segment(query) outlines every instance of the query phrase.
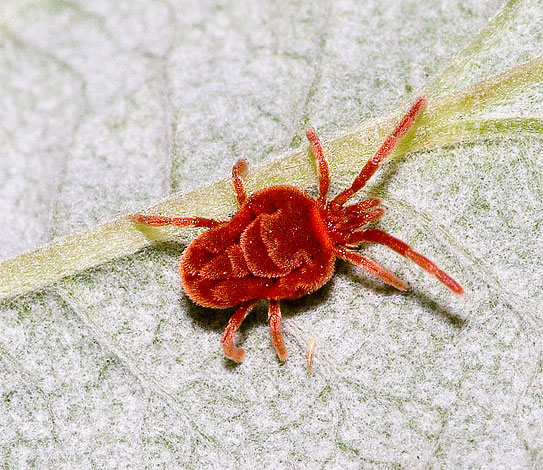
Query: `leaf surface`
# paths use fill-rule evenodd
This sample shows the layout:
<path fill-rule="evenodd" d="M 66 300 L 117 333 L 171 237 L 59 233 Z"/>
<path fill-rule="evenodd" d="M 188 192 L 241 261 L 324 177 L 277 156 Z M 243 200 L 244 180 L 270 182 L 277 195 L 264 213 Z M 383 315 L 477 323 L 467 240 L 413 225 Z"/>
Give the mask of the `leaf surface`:
<path fill-rule="evenodd" d="M 2 218 L 0 280 L 0 327 L 0 455 L 8 468 L 423 468 L 536 468 L 543 465 L 541 335 L 543 290 L 542 227 L 543 30 L 541 1 L 437 2 L 259 2 L 250 6 L 236 2 L 89 2 L 7 0 L 0 8 L 0 145 Z M 427 112 L 363 194 L 382 197 L 388 212 L 380 226 L 437 262 L 467 289 L 464 297 L 456 298 L 414 265 L 382 247 L 366 247 L 364 252 L 407 281 L 412 289 L 401 294 L 341 262 L 332 281 L 316 294 L 282 305 L 289 360 L 284 366 L 276 360 L 267 329 L 264 303 L 247 319 L 238 338 L 248 354 L 239 368 L 224 360 L 218 340 L 231 312 L 197 308 L 183 295 L 177 273 L 177 259 L 196 231 L 136 230 L 124 215 L 153 206 L 148 212 L 216 217 L 234 214 L 236 207 L 227 178 L 233 163 L 241 155 L 250 161 L 249 190 L 287 181 L 316 194 L 315 168 L 303 137 L 306 127 L 314 125 L 325 142 L 333 173 L 332 192 L 345 188 L 414 97 L 423 92 L 431 99 Z M 310 377 L 304 366 L 309 338 L 318 340 Z M 41 244 L 47 247 L 18 255 Z"/>

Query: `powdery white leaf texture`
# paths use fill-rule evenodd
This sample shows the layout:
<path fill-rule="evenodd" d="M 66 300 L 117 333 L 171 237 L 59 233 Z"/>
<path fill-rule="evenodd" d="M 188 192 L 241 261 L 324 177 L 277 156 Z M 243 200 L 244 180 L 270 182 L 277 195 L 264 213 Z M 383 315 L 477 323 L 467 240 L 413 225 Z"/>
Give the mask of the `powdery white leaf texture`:
<path fill-rule="evenodd" d="M 2 303 L 0 309 L 0 458 L 6 468 L 250 469 L 255 468 L 539 468 L 543 466 L 542 255 L 543 4 L 541 0 L 489 1 L 246 2 L 4 0 L 0 6 L 0 237 Z M 311 124 L 329 144 L 334 193 L 346 186 L 394 118 L 421 92 L 431 101 L 418 129 L 372 181 L 365 194 L 382 196 L 388 212 L 380 225 L 434 260 L 466 287 L 465 297 L 457 298 L 415 266 L 383 247 L 369 246 L 363 251 L 409 282 L 410 290 L 402 294 L 341 262 L 332 281 L 314 294 L 282 305 L 289 362 L 279 364 L 270 341 L 264 303 L 245 322 L 237 341 L 246 349 L 246 361 L 237 367 L 224 359 L 218 340 L 231 312 L 198 308 L 183 294 L 177 274 L 177 259 L 196 231 L 138 232 L 122 216 L 158 203 L 160 210 L 201 210 L 197 215 L 232 215 L 235 207 L 228 182 L 211 184 L 228 176 L 235 159 L 245 156 L 256 170 L 247 182 L 250 190 L 288 180 L 315 194 L 316 182 L 303 135 Z M 18 254 L 81 232 L 83 236 L 37 251 L 34 258 Z M 310 376 L 305 365 L 306 346 L 312 336 L 317 342 Z M 41 284 L 31 274 L 44 265 L 51 276 Z M 79 274 L 59 280 L 73 261 Z M 30 280 L 23 291 L 11 286 Z"/>

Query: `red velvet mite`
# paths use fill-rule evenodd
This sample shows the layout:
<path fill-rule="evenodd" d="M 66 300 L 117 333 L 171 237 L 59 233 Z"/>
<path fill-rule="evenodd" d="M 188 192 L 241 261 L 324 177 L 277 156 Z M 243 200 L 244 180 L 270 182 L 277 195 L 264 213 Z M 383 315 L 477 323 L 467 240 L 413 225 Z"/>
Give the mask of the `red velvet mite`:
<path fill-rule="evenodd" d="M 404 282 L 374 261 L 351 249 L 364 243 L 376 243 L 388 246 L 401 255 L 410 259 L 435 277 L 456 294 L 463 294 L 463 288 L 429 259 L 413 250 L 410 246 L 385 232 L 368 226 L 377 222 L 384 214 L 379 198 L 371 198 L 349 205 L 345 205 L 367 182 L 413 124 L 426 105 L 426 98 L 419 97 L 396 128 L 362 169 L 350 187 L 331 199 L 327 198 L 330 182 L 329 166 L 321 144 L 313 127 L 306 132 L 316 160 L 319 185 L 319 192 L 316 200 L 297 187 L 282 185 L 273 186 L 259 191 L 247 197 L 242 179 L 248 167 L 246 160 L 241 159 L 233 166 L 232 181 L 235 194 L 240 206 L 238 213 L 229 221 L 224 221 L 195 217 L 171 217 L 135 215 L 131 218 L 136 223 L 151 226 L 167 225 L 205 227 L 210 228 L 191 243 L 181 257 L 180 266 L 181 281 L 188 296 L 196 303 L 206 307 L 217 308 L 240 306 L 230 319 L 221 340 L 225 356 L 238 363 L 243 362 L 244 350 L 235 346 L 234 337 L 242 322 L 260 299 L 267 299 L 269 303 L 268 319 L 273 343 L 280 361 L 288 359 L 281 326 L 280 300 L 299 298 L 322 287 L 333 276 L 335 259 L 340 258 L 361 267 L 386 283 L 404 291 L 407 287 Z"/>

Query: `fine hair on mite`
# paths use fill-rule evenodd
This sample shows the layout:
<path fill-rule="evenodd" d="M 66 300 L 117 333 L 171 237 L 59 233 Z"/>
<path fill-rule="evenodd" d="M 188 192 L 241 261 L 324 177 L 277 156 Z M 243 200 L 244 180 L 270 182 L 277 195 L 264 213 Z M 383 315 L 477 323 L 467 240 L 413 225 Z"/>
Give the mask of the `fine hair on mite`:
<path fill-rule="evenodd" d="M 180 259 L 180 278 L 185 291 L 191 300 L 204 307 L 217 308 L 238 307 L 230 319 L 221 340 L 225 357 L 241 364 L 245 351 L 234 344 L 234 338 L 244 319 L 261 299 L 268 300 L 268 319 L 272 341 L 279 359 L 284 362 L 287 358 L 281 323 L 280 301 L 299 298 L 320 288 L 332 277 L 336 258 L 343 259 L 364 269 L 384 282 L 403 291 L 407 289 L 406 283 L 374 261 L 352 249 L 364 243 L 382 244 L 409 259 L 434 276 L 454 293 L 462 296 L 463 288 L 434 263 L 404 242 L 373 226 L 384 214 L 380 199 L 374 197 L 349 205 L 345 205 L 369 180 L 415 122 L 426 106 L 426 97 L 419 97 L 372 157 L 368 161 L 350 186 L 331 199 L 327 197 L 331 179 L 328 162 L 317 134 L 313 128 L 308 129 L 306 134 L 316 161 L 318 177 L 318 196 L 315 200 L 297 187 L 286 185 L 271 186 L 247 196 L 243 179 L 249 165 L 245 159 L 238 160 L 232 170 L 232 185 L 240 210 L 229 220 L 219 220 L 197 217 L 171 217 L 136 214 L 130 217 L 134 223 L 150 226 L 188 226 L 209 228 L 189 244 Z"/>

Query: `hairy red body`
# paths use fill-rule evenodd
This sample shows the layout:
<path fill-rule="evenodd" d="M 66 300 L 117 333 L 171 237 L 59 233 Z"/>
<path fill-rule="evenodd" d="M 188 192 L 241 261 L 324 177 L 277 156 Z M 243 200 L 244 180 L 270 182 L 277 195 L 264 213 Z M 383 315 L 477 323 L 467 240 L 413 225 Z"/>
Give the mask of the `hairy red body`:
<path fill-rule="evenodd" d="M 258 191 L 249 198 L 232 220 L 206 231 L 192 242 L 182 256 L 180 266 L 181 279 L 187 295 L 195 302 L 206 307 L 223 308 L 234 306 L 253 299 L 294 299 L 313 291 L 325 284 L 333 274 L 335 257 L 334 245 L 327 232 L 320 210 L 315 201 L 298 188 L 290 186 L 275 186 Z"/>
<path fill-rule="evenodd" d="M 232 179 L 235 194 L 240 206 L 239 212 L 228 222 L 195 217 L 171 217 L 134 215 L 134 222 L 147 225 L 197 226 L 210 228 L 191 243 L 181 258 L 180 275 L 186 293 L 195 302 L 203 306 L 215 308 L 239 307 L 229 321 L 221 341 L 226 358 L 242 363 L 244 351 L 234 345 L 234 336 L 245 318 L 260 299 L 267 299 L 269 303 L 269 323 L 273 343 L 279 358 L 286 361 L 287 355 L 282 333 L 279 301 L 301 297 L 323 286 L 333 276 L 335 259 L 339 257 L 363 268 L 386 283 L 405 291 L 406 284 L 374 261 L 351 249 L 363 243 L 379 243 L 387 246 L 420 266 L 457 294 L 463 294 L 462 287 L 434 263 L 403 242 L 382 231 L 368 226 L 377 222 L 384 214 L 379 198 L 370 198 L 351 205 L 344 206 L 367 182 L 413 124 L 424 108 L 426 101 L 422 96 L 414 104 L 398 125 L 363 168 L 350 187 L 332 199 L 327 198 L 330 181 L 328 164 L 318 137 L 312 128 L 306 132 L 316 159 L 319 179 L 319 196 L 315 201 L 297 187 L 282 185 L 266 188 L 247 197 L 242 179 L 247 169 L 247 161 L 239 160 L 233 168 Z"/>

